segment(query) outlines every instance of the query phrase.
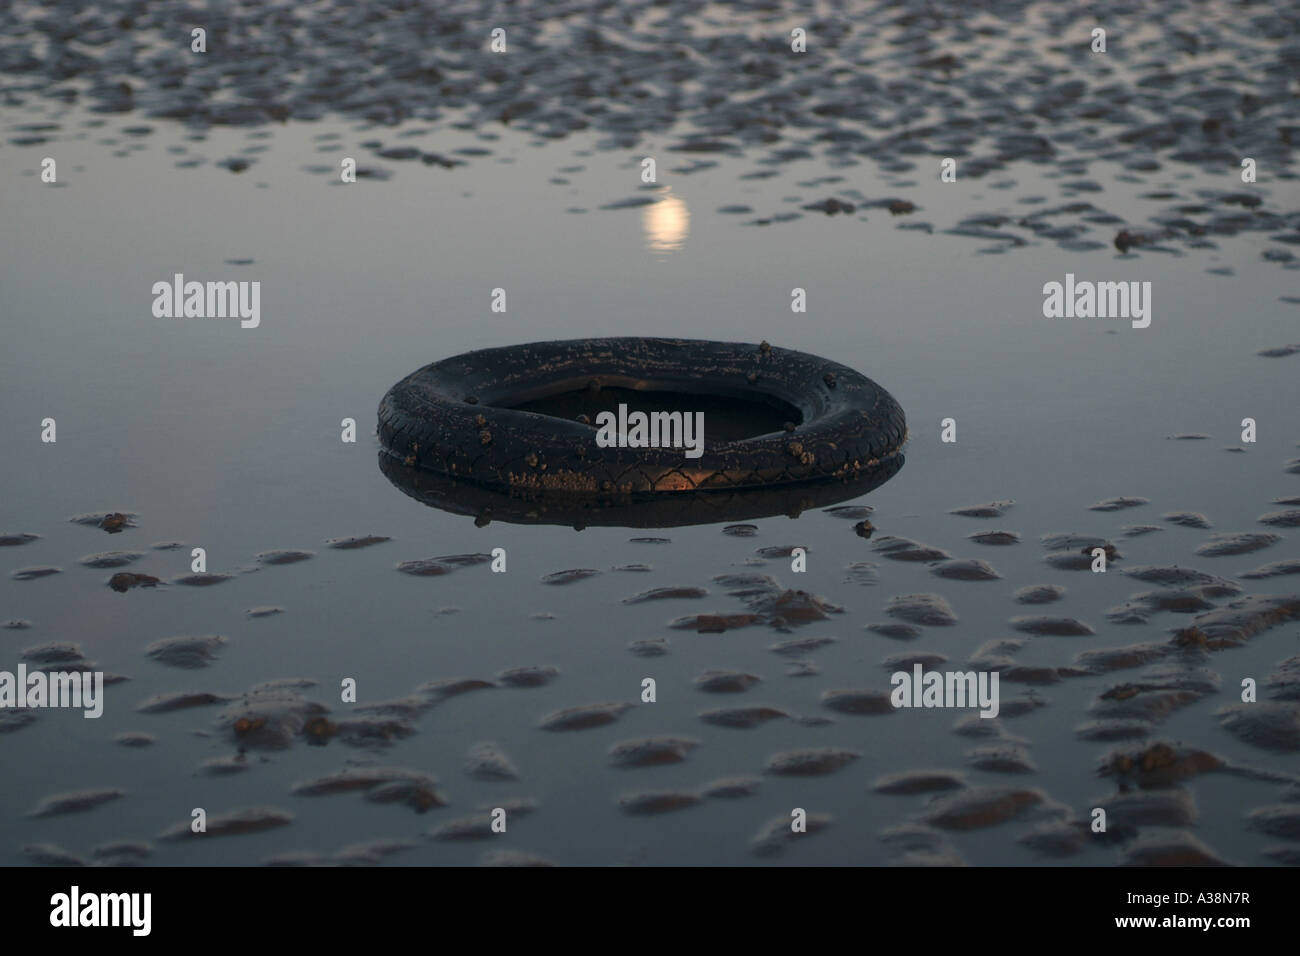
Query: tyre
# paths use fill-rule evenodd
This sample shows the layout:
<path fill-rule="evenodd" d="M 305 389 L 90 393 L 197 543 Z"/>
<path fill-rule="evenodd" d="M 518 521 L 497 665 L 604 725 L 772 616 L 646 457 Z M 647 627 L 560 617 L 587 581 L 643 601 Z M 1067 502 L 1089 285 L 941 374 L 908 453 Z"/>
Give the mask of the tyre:
<path fill-rule="evenodd" d="M 403 465 L 492 488 L 588 494 L 670 494 L 766 488 L 829 479 L 850 480 L 900 455 L 908 434 L 902 408 L 884 389 L 855 370 L 817 356 L 771 346 L 698 340 L 629 337 L 552 341 L 474 351 L 427 365 L 395 384 L 384 397 L 378 409 L 378 435 L 384 452 Z M 600 447 L 597 423 L 619 407 L 704 415 L 703 449 L 699 457 L 687 457 L 683 447 Z"/>

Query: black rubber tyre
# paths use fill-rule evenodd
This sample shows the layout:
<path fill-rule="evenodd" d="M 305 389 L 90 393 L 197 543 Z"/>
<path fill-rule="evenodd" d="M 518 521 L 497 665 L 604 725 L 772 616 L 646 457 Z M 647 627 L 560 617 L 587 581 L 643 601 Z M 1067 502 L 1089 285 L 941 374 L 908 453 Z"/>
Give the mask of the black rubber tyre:
<path fill-rule="evenodd" d="M 809 354 L 769 346 L 711 341 L 636 337 L 553 341 L 475 351 L 427 365 L 393 385 L 378 407 L 378 436 L 385 451 L 404 464 L 490 487 L 604 494 L 671 493 L 770 487 L 832 478 L 849 480 L 899 454 L 908 434 L 902 409 L 884 389 L 852 368 Z M 707 441 L 701 458 L 686 459 L 681 448 L 602 448 L 596 445 L 596 427 L 574 420 L 508 407 L 554 395 L 602 387 L 708 396 L 797 409 L 803 420 L 790 429 L 736 441 Z"/>

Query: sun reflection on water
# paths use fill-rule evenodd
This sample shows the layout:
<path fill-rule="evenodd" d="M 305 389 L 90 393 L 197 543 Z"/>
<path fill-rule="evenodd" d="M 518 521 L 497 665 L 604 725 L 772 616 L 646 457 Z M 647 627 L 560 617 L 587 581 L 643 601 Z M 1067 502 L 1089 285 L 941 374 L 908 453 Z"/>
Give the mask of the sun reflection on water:
<path fill-rule="evenodd" d="M 689 233 L 690 215 L 687 205 L 683 199 L 672 194 L 669 189 L 660 201 L 644 207 L 642 214 L 642 224 L 647 248 L 653 252 L 673 252 L 681 249 Z"/>

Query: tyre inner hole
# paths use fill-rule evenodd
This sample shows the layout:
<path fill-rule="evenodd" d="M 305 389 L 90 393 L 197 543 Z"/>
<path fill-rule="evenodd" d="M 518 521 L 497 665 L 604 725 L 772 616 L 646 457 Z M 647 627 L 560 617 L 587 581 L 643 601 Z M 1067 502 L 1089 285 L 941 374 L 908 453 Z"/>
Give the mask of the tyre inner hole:
<path fill-rule="evenodd" d="M 508 401 L 494 403 L 495 407 L 512 409 L 572 420 L 581 415 L 587 416 L 594 431 L 598 414 L 606 410 L 617 415 L 619 404 L 626 404 L 628 412 L 675 412 L 688 413 L 703 412 L 705 442 L 739 441 L 783 431 L 785 423 L 802 424 L 803 416 L 799 409 L 773 396 L 764 396 L 760 399 L 682 391 L 636 389 L 606 385 L 597 390 L 586 388 L 564 391 L 516 402 Z"/>

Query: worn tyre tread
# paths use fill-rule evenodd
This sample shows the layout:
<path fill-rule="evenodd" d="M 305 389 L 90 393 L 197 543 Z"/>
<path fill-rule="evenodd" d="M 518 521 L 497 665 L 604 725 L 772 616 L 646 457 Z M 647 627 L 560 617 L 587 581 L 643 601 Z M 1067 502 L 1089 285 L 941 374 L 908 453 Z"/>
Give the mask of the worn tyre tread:
<path fill-rule="evenodd" d="M 554 341 L 475 351 L 427 365 L 393 385 L 378 407 L 378 435 L 384 451 L 405 465 L 495 488 L 622 494 L 734 491 L 836 478 L 849 480 L 899 455 L 908 435 L 903 410 L 886 390 L 851 368 L 807 353 L 750 344 L 662 338 L 607 338 Z M 589 381 L 624 387 L 659 388 L 783 402 L 799 409 L 805 419 L 792 431 L 727 442 L 706 442 L 701 459 L 685 459 L 680 448 L 598 448 L 593 427 L 570 420 L 494 405 L 578 387 Z"/>

